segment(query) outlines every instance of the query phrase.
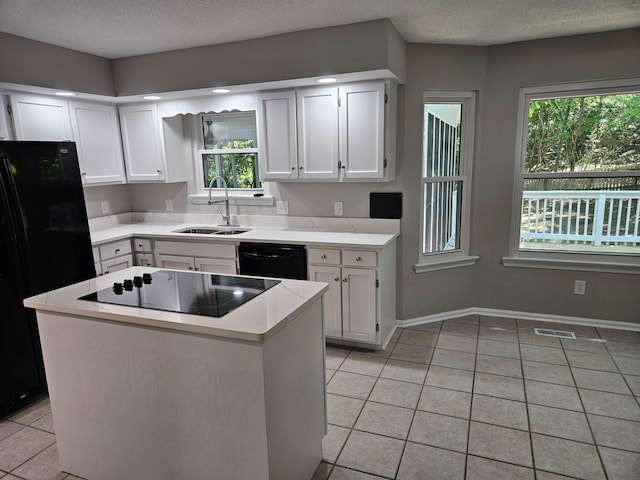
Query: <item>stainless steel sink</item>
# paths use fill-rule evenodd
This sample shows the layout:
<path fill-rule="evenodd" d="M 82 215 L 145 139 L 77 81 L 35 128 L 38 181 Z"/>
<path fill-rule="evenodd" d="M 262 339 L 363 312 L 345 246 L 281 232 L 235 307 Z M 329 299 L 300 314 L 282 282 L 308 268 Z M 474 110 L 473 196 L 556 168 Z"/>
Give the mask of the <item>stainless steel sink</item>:
<path fill-rule="evenodd" d="M 249 229 L 224 229 L 208 227 L 191 227 L 183 229 L 174 231 L 174 233 L 193 234 L 223 235 L 234 235 L 246 232 Z"/>

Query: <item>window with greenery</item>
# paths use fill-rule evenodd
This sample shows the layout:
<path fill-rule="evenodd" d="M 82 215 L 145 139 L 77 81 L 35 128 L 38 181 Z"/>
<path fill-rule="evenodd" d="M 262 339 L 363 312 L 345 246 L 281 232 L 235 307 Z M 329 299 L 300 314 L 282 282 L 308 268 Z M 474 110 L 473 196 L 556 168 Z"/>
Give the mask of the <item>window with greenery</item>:
<path fill-rule="evenodd" d="M 419 264 L 446 262 L 446 258 L 468 256 L 469 195 L 473 137 L 474 97 L 473 92 L 431 92 L 425 93 L 423 105 L 422 215 L 422 234 Z"/>
<path fill-rule="evenodd" d="M 203 169 L 203 185 L 207 190 L 211 179 L 217 176 L 223 177 L 227 183 L 228 188 L 245 189 L 262 189 L 262 183 L 259 177 L 256 120 L 256 113 L 252 111 L 200 115 L 198 124 L 199 142 L 198 157 L 201 158 Z M 214 182 L 212 188 L 222 188 L 222 182 Z"/>
<path fill-rule="evenodd" d="M 554 252 L 562 254 L 640 255 L 640 88 L 605 88 L 562 91 L 523 91 L 523 121 L 518 188 L 521 195 L 521 202 L 516 223 L 518 230 L 517 249 L 522 252 Z"/>

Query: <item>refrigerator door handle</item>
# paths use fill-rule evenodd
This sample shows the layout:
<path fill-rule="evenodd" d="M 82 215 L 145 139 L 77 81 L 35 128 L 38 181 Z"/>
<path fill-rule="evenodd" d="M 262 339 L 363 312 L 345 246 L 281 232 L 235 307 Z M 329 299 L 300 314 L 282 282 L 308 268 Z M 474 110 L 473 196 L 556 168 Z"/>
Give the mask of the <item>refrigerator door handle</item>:
<path fill-rule="evenodd" d="M 8 160 L 2 157 L 0 164 L 0 193 L 2 204 L 3 215 L 7 221 L 7 226 L 9 237 L 9 248 L 13 249 L 13 254 L 9 257 L 13 259 L 12 265 L 13 275 L 15 275 L 17 282 L 16 288 L 21 298 L 20 300 L 27 297 L 31 289 L 28 275 L 23 274 L 23 268 L 26 268 L 27 272 L 31 271 L 31 265 L 29 253 L 26 249 L 27 242 L 26 231 L 22 217 L 20 204 L 16 187 Z"/>

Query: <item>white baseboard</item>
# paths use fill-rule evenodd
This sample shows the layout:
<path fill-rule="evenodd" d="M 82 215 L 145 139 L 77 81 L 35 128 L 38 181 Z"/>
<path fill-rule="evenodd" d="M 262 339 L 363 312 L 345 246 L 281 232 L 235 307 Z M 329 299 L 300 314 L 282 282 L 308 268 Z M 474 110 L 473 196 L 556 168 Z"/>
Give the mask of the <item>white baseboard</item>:
<path fill-rule="evenodd" d="M 397 321 L 398 327 L 408 327 L 423 324 L 458 318 L 470 315 L 478 315 L 511 318 L 578 325 L 615 329 L 634 331 L 640 332 L 640 323 L 636 323 L 569 316 L 505 310 L 476 307 L 471 307 L 463 309 L 456 310 L 402 320 Z"/>

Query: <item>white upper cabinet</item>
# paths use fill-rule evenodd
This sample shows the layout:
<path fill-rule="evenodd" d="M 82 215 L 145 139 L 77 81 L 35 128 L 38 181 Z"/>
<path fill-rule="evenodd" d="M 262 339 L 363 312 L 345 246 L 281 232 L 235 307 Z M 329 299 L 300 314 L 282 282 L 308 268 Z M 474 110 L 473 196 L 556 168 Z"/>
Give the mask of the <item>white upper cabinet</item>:
<path fill-rule="evenodd" d="M 42 96 L 22 94 L 11 94 L 10 99 L 16 139 L 27 141 L 68 141 L 73 139 L 69 111 L 69 106 L 67 101 Z"/>
<path fill-rule="evenodd" d="M 296 97 L 294 91 L 284 91 L 282 92 L 273 92 L 259 93 L 257 97 L 257 119 L 259 158 L 262 180 L 290 180 L 298 178 L 296 128 Z"/>
<path fill-rule="evenodd" d="M 125 183 L 125 176 L 120 135 L 119 130 L 117 110 L 114 106 L 74 102 L 69 103 L 73 137 L 76 142 L 83 183 L 88 184 L 104 184 Z"/>
<path fill-rule="evenodd" d="M 130 182 L 143 181 L 165 181 L 165 166 L 162 133 L 156 104 L 144 104 L 146 105 L 123 106 L 119 108 L 122 133 L 122 141 L 127 170 L 127 177 Z"/>
<path fill-rule="evenodd" d="M 0 95 L 0 109 L 1 107 L 0 116 L 0 140 L 9 140 L 13 139 L 12 132 L 10 126 L 10 121 L 8 115 L 8 108 L 7 110 L 8 102 L 8 96 L 6 100 L 4 95 Z"/>
<path fill-rule="evenodd" d="M 396 87 L 387 81 L 346 84 L 336 87 L 313 87 L 287 91 L 258 93 L 258 133 L 262 180 L 285 181 L 388 181 L 394 179 L 395 171 Z"/>
<path fill-rule="evenodd" d="M 381 82 L 341 86 L 339 90 L 340 104 L 339 112 L 340 138 L 340 162 L 343 179 L 361 179 L 382 178 L 385 173 L 384 137 L 385 101 L 385 85 Z"/>
<path fill-rule="evenodd" d="M 111 105 L 67 101 L 51 97 L 37 95 L 11 94 L 10 97 L 14 127 L 17 140 L 34 141 L 75 141 L 83 185 L 124 183 L 125 177 L 120 135 L 116 108 Z"/>
<path fill-rule="evenodd" d="M 338 179 L 338 162 L 339 158 L 338 135 L 338 88 L 310 88 L 297 90 L 298 162 L 298 175 L 300 179 Z"/>
<path fill-rule="evenodd" d="M 183 133 L 182 120 L 180 116 L 160 119 L 156 103 L 155 104 L 129 105 L 119 107 L 123 149 L 127 173 L 128 182 L 172 182 L 185 181 L 187 176 L 186 171 L 189 159 L 187 153 L 188 147 Z"/>

